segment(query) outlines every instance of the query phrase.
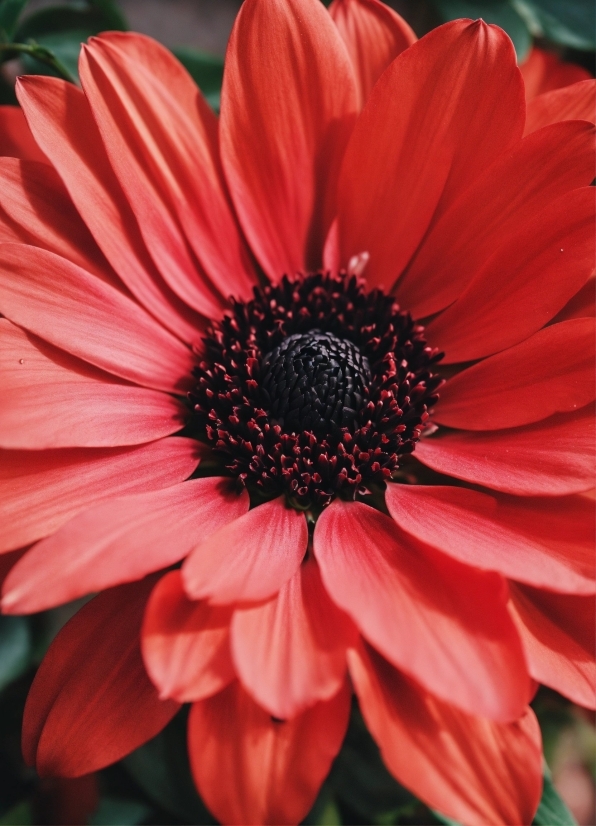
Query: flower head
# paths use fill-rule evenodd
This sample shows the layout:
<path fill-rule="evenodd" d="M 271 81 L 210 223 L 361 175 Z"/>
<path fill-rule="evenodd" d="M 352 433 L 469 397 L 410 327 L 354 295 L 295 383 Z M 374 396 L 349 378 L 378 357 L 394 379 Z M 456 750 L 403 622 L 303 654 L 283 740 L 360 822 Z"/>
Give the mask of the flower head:
<path fill-rule="evenodd" d="M 594 378 L 589 279 L 593 270 L 593 119 L 582 82 L 569 86 L 563 117 L 540 95 L 527 109 L 512 44 L 501 30 L 481 22 L 453 21 L 417 41 L 406 23 L 378 0 L 335 0 L 328 12 L 317 0 L 245 0 L 230 38 L 219 123 L 184 70 L 163 47 L 141 35 L 111 33 L 91 40 L 80 56 L 82 90 L 51 78 L 25 78 L 17 90 L 35 145 L 16 111 L 10 111 L 9 153 L 0 163 L 0 329 L 6 402 L 0 413 L 4 552 L 30 546 L 4 580 L 3 611 L 26 614 L 99 591 L 60 632 L 40 668 L 24 713 L 24 752 L 41 774 L 81 775 L 117 760 L 160 731 L 183 703 L 190 703 L 189 752 L 196 785 L 215 816 L 225 822 L 297 822 L 306 814 L 343 741 L 353 690 L 390 771 L 428 804 L 466 823 L 529 823 L 541 789 L 541 737 L 528 703 L 538 680 L 593 708 L 595 671 L 588 622 L 595 586 L 590 553 Z"/>

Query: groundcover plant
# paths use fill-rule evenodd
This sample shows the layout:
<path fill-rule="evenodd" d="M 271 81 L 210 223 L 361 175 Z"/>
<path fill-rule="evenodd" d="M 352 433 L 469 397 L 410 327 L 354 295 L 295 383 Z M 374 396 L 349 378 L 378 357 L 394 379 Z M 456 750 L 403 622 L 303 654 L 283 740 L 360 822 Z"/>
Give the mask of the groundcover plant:
<path fill-rule="evenodd" d="M 335 0 L 328 12 L 317 0 L 245 0 L 234 26 L 226 59 L 219 120 L 175 57 L 152 39 L 132 33 L 105 33 L 83 47 L 79 67 L 82 89 L 53 77 L 26 77 L 17 84 L 21 109 L 1 110 L 18 157 L 0 160 L 0 324 L 3 400 L 0 412 L 2 551 L 26 548 L 3 583 L 3 612 L 29 614 L 96 593 L 54 639 L 31 688 L 24 717 L 23 754 L 41 775 L 80 776 L 115 762 L 155 735 L 188 702 L 188 752 L 196 786 L 213 815 L 224 823 L 297 823 L 310 808 L 345 735 L 353 693 L 390 772 L 426 804 L 466 824 L 530 824 L 540 800 L 542 777 L 541 733 L 529 704 L 539 682 L 594 709 L 594 643 L 593 482 L 594 321 L 593 81 L 567 77 L 548 85 L 549 65 L 535 52 L 524 70 L 534 98 L 526 107 L 524 83 L 511 42 L 502 29 L 467 19 L 444 24 L 418 41 L 405 22 L 377 0 Z"/>

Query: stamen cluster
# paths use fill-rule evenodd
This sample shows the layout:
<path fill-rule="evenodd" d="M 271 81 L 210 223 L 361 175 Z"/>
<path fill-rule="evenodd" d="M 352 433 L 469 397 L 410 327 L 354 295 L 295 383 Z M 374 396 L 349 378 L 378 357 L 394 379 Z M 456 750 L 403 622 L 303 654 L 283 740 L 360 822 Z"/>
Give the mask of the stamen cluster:
<path fill-rule="evenodd" d="M 388 480 L 399 465 L 400 457 L 413 451 L 431 407 L 437 402 L 441 378 L 430 370 L 443 355 L 426 344 L 423 327 L 415 323 L 408 312 L 401 311 L 394 298 L 378 290 L 368 292 L 358 278 L 318 272 L 294 280 L 284 277 L 278 285 L 254 289 L 254 298 L 246 303 L 234 302 L 232 310 L 208 330 L 194 374 L 198 382 L 190 396 L 196 415 L 196 425 L 212 444 L 215 451 L 225 456 L 227 468 L 240 482 L 268 497 L 284 493 L 296 508 L 323 507 L 338 495 L 350 499 L 368 485 Z M 293 414 L 280 415 L 280 400 L 285 390 L 276 382 L 288 380 L 288 357 L 298 357 L 303 365 L 305 348 L 312 354 L 305 370 L 297 369 L 307 395 L 325 399 L 318 416 Z M 333 362 L 326 375 L 338 377 L 334 359 L 341 362 L 341 405 L 327 404 L 330 394 L 321 384 L 326 373 L 314 363 L 317 350 Z M 304 384 L 304 375 L 312 377 L 313 389 Z"/>

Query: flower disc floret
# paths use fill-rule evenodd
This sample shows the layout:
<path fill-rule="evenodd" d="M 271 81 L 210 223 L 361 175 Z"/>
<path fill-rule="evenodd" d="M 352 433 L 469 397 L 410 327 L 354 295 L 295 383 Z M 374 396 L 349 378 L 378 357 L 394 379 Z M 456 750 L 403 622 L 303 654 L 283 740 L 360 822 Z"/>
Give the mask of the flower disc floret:
<path fill-rule="evenodd" d="M 427 345 L 423 328 L 398 306 L 394 298 L 377 289 L 369 292 L 356 277 L 316 273 L 290 280 L 287 276 L 277 285 L 254 289 L 254 298 L 246 303 L 235 302 L 231 312 L 209 329 L 195 374 L 197 384 L 191 394 L 200 435 L 204 433 L 217 452 L 226 456 L 226 466 L 242 483 L 270 497 L 284 492 L 293 505 L 302 508 L 327 505 L 336 495 L 351 499 L 360 488 L 389 479 L 398 466 L 401 457 L 413 451 L 431 409 L 437 401 L 441 378 L 432 371 L 442 354 Z"/>

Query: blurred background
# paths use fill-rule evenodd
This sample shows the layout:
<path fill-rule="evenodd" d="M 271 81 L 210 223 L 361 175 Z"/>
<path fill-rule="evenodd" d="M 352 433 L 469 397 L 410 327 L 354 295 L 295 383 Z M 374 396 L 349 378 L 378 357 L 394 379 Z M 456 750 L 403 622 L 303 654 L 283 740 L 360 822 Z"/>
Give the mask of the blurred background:
<path fill-rule="evenodd" d="M 193 789 L 186 757 L 184 712 L 176 717 L 163 733 L 112 768 L 77 780 L 41 780 L 23 763 L 20 752 L 20 728 L 25 698 L 35 670 L 54 635 L 82 604 L 78 603 L 31 617 L 0 617 L 0 824 L 105 824 L 200 824 L 214 822 Z M 79 45 L 89 36 L 105 29 L 132 29 L 153 36 L 175 52 L 194 77 L 214 109 L 218 109 L 225 47 L 242 0 L 31 0 L 0 0 L 0 103 L 15 104 L 14 79 L 21 73 L 50 73 L 76 82 Z M 446 20 L 462 17 L 479 17 L 502 26 L 511 36 L 521 63 L 535 45 L 553 52 L 563 61 L 579 64 L 594 75 L 596 8 L 594 0 L 393 0 L 389 4 L 407 20 L 420 37 Z M 305 824 L 455 824 L 426 808 L 389 776 L 355 706 L 346 742 Z M 596 740 L 594 714 L 581 709 L 548 689 L 540 688 L 533 705 L 542 727 L 546 760 L 544 797 L 534 823 L 538 826 L 589 826 L 596 823 L 595 804 Z M 14 553 L 0 557 L 0 583 L 14 559 Z"/>

